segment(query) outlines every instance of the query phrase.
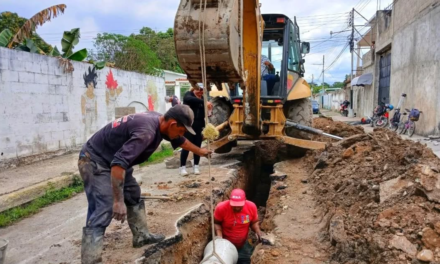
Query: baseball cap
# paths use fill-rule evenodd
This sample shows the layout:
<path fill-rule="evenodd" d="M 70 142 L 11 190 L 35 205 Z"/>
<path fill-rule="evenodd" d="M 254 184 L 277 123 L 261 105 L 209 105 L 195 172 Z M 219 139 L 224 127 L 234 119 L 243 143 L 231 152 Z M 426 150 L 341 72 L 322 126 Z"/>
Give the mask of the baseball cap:
<path fill-rule="evenodd" d="M 188 132 L 189 132 L 194 135 L 196 134 L 192 127 L 192 126 L 194 119 L 194 114 L 192 110 L 189 106 L 181 104 L 178 104 L 168 110 L 165 115 L 169 117 L 170 118 L 174 119 L 179 123 L 183 124 Z"/>
<path fill-rule="evenodd" d="M 243 206 L 245 205 L 246 197 L 245 192 L 241 189 L 235 189 L 231 192 L 230 201 L 230 205 L 233 206 Z"/>

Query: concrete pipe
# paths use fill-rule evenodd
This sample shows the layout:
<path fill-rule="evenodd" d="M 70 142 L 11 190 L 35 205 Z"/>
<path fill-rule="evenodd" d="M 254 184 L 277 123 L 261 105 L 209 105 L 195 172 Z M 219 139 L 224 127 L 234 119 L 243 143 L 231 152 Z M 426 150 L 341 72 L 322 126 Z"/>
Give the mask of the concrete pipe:
<path fill-rule="evenodd" d="M 216 252 L 217 254 L 225 264 L 236 264 L 238 260 L 238 253 L 236 248 L 232 243 L 225 239 L 220 238 L 216 238 L 215 242 Z M 219 261 L 216 257 L 212 255 L 213 251 L 213 243 L 211 240 L 205 248 L 204 253 L 204 258 L 201 263 L 202 264 L 220 264 L 223 263 Z"/>

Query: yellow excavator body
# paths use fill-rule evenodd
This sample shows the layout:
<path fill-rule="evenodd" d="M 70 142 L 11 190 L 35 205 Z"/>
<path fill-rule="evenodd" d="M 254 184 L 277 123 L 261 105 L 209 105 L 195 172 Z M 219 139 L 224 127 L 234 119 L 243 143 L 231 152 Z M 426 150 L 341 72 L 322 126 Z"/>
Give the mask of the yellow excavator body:
<path fill-rule="evenodd" d="M 325 148 L 325 143 L 309 141 L 286 128 L 286 117 L 304 125 L 311 125 L 312 119 L 310 99 L 311 89 L 303 77 L 304 69 L 303 55 L 308 52 L 309 44 L 300 42 L 298 25 L 286 16 L 278 14 L 261 15 L 259 0 L 181 0 L 175 19 L 174 34 L 177 56 L 181 67 L 185 72 L 190 83 L 194 86 L 203 82 L 202 66 L 205 62 L 206 82 L 213 85 L 207 85 L 214 107 L 214 116 L 209 120 L 221 130 L 221 138 L 212 144 L 218 149 L 224 148 L 227 152 L 236 140 L 247 139 L 276 139 L 303 148 Z M 267 59 L 269 64 L 262 63 Z"/>

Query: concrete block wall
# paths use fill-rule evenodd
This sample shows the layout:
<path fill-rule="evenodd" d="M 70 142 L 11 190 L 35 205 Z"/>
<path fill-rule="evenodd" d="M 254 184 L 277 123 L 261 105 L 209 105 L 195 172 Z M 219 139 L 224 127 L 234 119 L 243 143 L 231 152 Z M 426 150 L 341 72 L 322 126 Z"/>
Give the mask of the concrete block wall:
<path fill-rule="evenodd" d="M 407 99 L 403 107 L 406 108 L 416 107 L 424 112 L 417 124 L 416 133 L 421 135 L 440 134 L 440 27 L 440 1 L 411 1 L 397 1 L 394 7 L 394 25 L 395 32 L 392 45 L 391 72 L 391 82 L 390 97 L 392 102 L 396 105 L 402 92 L 407 94 Z"/>
<path fill-rule="evenodd" d="M 52 57 L 7 49 L 0 47 L 0 114 L 1 118 L 0 127 L 0 169 L 16 164 L 23 160 L 35 160 L 54 152 L 58 153 L 81 146 L 92 134 L 113 120 L 115 116 L 115 108 L 122 107 L 134 107 L 136 112 L 149 111 L 165 112 L 165 88 L 164 79 L 148 75 L 107 68 L 100 70 L 93 71 L 93 65 L 81 62 L 72 62 L 75 70 L 71 73 L 64 73 L 58 63 L 58 59 Z M 84 83 L 88 80 L 89 87 Z"/>

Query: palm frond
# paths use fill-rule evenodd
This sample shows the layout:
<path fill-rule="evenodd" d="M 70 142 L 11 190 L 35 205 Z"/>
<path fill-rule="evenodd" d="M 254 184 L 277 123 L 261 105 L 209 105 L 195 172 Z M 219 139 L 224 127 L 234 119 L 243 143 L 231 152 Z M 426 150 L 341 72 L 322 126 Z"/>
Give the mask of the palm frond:
<path fill-rule="evenodd" d="M 51 20 L 53 18 L 57 17 L 59 14 L 64 13 L 66 6 L 65 4 L 58 4 L 60 5 L 55 5 L 41 11 L 36 14 L 25 22 L 25 23 L 14 36 L 12 40 L 7 47 L 12 48 L 14 43 L 20 43 L 27 38 L 31 38 L 33 31 L 35 31 L 37 27 L 42 25 L 46 22 Z"/>

